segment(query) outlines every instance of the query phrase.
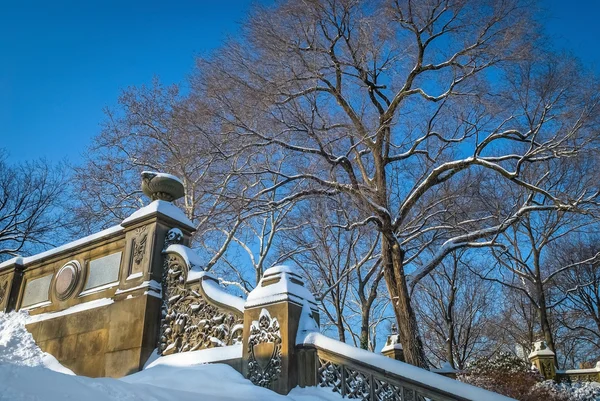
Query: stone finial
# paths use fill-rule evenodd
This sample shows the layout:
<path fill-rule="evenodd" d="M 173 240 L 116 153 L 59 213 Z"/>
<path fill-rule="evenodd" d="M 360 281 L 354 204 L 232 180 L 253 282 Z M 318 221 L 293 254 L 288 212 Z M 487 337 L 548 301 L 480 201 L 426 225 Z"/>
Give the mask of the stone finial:
<path fill-rule="evenodd" d="M 528 356 L 531 362 L 547 380 L 554 380 L 556 376 L 556 369 L 554 361 L 555 357 L 555 353 L 548 347 L 545 341 L 541 340 L 542 341 L 536 341 L 533 346 L 533 350 Z"/>
<path fill-rule="evenodd" d="M 144 194 L 151 198 L 152 201 L 161 200 L 171 202 L 184 196 L 185 194 L 183 183 L 176 177 L 172 175 L 164 173 L 148 171 L 141 172 L 142 180 L 141 188 Z"/>
<path fill-rule="evenodd" d="M 381 354 L 387 357 L 400 361 L 404 361 L 404 357 L 403 350 L 402 346 L 399 340 L 399 335 L 394 331 L 394 327 L 392 327 L 392 334 L 389 335 L 385 344 L 381 351 Z"/>

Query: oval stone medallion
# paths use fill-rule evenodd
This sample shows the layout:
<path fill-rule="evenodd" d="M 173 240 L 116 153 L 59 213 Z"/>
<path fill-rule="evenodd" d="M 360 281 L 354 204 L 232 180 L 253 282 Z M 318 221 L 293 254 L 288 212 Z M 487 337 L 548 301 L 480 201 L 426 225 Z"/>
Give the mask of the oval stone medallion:
<path fill-rule="evenodd" d="M 79 263 L 75 261 L 71 261 L 62 267 L 57 274 L 55 282 L 55 290 L 56 294 L 59 299 L 63 300 L 67 298 L 71 295 L 77 284 L 79 275 Z"/>

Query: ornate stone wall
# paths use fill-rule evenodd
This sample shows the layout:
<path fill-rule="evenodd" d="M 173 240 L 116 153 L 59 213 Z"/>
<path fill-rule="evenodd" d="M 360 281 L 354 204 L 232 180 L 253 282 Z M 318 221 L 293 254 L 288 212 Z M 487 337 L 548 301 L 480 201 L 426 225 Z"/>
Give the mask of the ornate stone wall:
<path fill-rule="evenodd" d="M 159 349 L 162 355 L 230 345 L 241 343 L 243 326 L 243 312 L 233 307 L 220 303 L 204 291 L 204 285 L 207 280 L 215 280 L 210 276 L 201 272 L 198 266 L 193 266 L 186 256 L 193 255 L 193 251 L 186 247 L 180 246 L 171 251 L 170 245 L 179 245 L 182 239 L 177 230 L 171 230 L 168 234 L 165 242 L 162 284 L 162 312 L 161 329 L 159 341 Z M 189 284 L 188 279 L 192 268 L 196 268 L 195 273 L 200 273 L 197 281 Z"/>
<path fill-rule="evenodd" d="M 134 213 L 119 225 L 40 254 L 24 258 L 17 258 L 0 264 L 0 311 L 27 309 L 32 317 L 28 327 L 36 341 L 44 351 L 51 353 L 63 364 L 78 374 L 89 376 L 107 376 L 118 377 L 140 370 L 158 342 L 162 302 L 161 279 L 163 271 L 163 245 L 170 229 L 176 228 L 179 235 L 178 242 L 187 244 L 195 227 L 182 211 L 165 199 L 172 200 L 183 194 L 183 185 L 176 179 L 155 173 L 145 175 L 145 189 L 154 201 Z"/>

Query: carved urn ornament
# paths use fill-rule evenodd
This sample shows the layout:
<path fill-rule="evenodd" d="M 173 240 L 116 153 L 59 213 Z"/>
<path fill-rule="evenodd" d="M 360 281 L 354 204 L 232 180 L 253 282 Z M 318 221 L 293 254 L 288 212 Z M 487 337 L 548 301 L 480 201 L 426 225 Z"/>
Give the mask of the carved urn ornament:
<path fill-rule="evenodd" d="M 184 187 L 181 181 L 175 176 L 168 174 L 156 172 L 145 171 L 141 173 L 142 179 L 142 183 L 141 188 L 144 194 L 151 198 L 152 201 L 161 200 L 171 202 L 184 196 L 185 194 Z"/>

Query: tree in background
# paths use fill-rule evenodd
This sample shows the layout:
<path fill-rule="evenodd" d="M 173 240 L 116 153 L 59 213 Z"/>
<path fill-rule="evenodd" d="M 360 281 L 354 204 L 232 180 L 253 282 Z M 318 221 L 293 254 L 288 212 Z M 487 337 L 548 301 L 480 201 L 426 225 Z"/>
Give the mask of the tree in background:
<path fill-rule="evenodd" d="M 578 363 L 593 367 L 600 357 L 600 260 L 596 257 L 600 251 L 599 238 L 595 233 L 591 234 L 584 233 L 556 243 L 552 250 L 552 256 L 559 265 L 574 265 L 574 268 L 567 270 L 557 281 L 557 290 L 566 297 L 556 310 L 556 326 L 562 327 L 561 340 L 564 344 L 561 348 L 562 366 L 574 366 Z M 583 260 L 588 262 L 579 263 Z"/>
<path fill-rule="evenodd" d="M 199 60 L 193 87 L 196 95 L 212 103 L 224 129 L 223 136 L 240 145 L 240 151 L 230 156 L 253 153 L 252 169 L 244 174 L 280 174 L 280 181 L 263 191 L 278 190 L 277 201 L 250 204 L 270 209 L 314 197 L 341 197 L 354 219 L 343 224 L 349 229 L 366 225 L 379 232 L 382 266 L 407 362 L 426 368 L 427 364 L 411 299 L 412 288 L 438 267 L 444 258 L 460 248 L 491 246 L 495 237 L 533 210 L 570 210 L 598 195 L 594 188 L 567 194 L 553 189 L 546 172 L 533 167 L 542 162 L 550 169 L 589 146 L 597 124 L 597 86 L 568 58 L 536 49 L 537 29 L 530 4 L 522 1 L 452 1 L 432 0 L 372 3 L 357 1 L 292 1 L 257 9 L 250 17 L 241 38 L 231 41 L 209 58 Z M 469 193 L 479 184 L 500 178 L 528 192 L 525 198 L 512 198 L 511 208 L 471 209 L 467 219 L 456 220 L 455 209 L 470 203 Z M 470 175 L 479 177 L 465 197 L 461 178 Z M 284 169 L 272 167 L 283 159 L 287 161 Z M 443 199 L 450 208 L 440 208 Z M 548 199 L 540 204 L 540 195 Z"/>
<path fill-rule="evenodd" d="M 329 199 L 314 199 L 297 208 L 294 220 L 304 222 L 296 225 L 299 229 L 287 231 L 280 245 L 281 260 L 288 260 L 299 266 L 307 280 L 309 288 L 315 293 L 321 304 L 324 326 L 334 326 L 340 341 L 346 342 L 348 333 L 355 345 L 365 349 L 373 350 L 376 339 L 374 329 L 381 321 L 378 317 L 382 307 L 382 300 L 379 296 L 383 277 L 380 255 L 376 252 L 378 248 L 377 233 L 362 227 L 348 230 L 341 226 L 350 217 L 341 200 L 334 197 Z"/>
<path fill-rule="evenodd" d="M 594 262 L 600 257 L 600 253 L 586 256 L 584 260 L 573 260 L 575 254 L 564 264 L 552 254 L 558 242 L 564 242 L 586 230 L 595 230 L 598 226 L 597 213 L 595 201 L 570 210 L 550 211 L 537 211 L 526 216 L 496 238 L 494 246 L 490 248 L 496 262 L 487 269 L 483 268 L 476 272 L 481 278 L 495 282 L 520 293 L 529 299 L 529 304 L 535 308 L 540 336 L 553 351 L 557 352 L 551 315 L 556 307 L 566 300 L 569 294 L 577 289 L 584 282 L 571 282 L 573 288 L 558 288 L 557 283 L 565 275 L 579 266 Z M 579 193 L 587 188 L 592 188 L 597 176 L 595 163 L 590 164 L 587 156 L 584 161 L 574 157 L 560 169 L 555 167 L 552 176 L 547 178 L 554 188 L 564 193 Z M 547 198 L 541 195 L 538 199 L 539 204 L 546 204 Z"/>
<path fill-rule="evenodd" d="M 62 169 L 53 167 L 43 160 L 10 165 L 4 152 L 0 152 L 0 261 L 16 256 L 38 252 L 52 246 L 57 246 L 55 238 L 65 226 L 66 222 L 62 207 L 68 188 L 68 184 Z"/>
<path fill-rule="evenodd" d="M 211 118 L 206 104 L 195 98 L 181 96 L 177 86 L 163 87 L 156 79 L 151 87 L 129 88 L 119 97 L 119 110 L 106 110 L 106 119 L 101 131 L 88 151 L 83 166 L 74 166 L 73 180 L 77 188 L 71 210 L 76 226 L 88 233 L 117 224 L 146 203 L 139 185 L 141 172 L 147 170 L 168 172 L 180 178 L 184 184 L 185 194 L 180 206 L 197 225 L 194 241 L 195 246 L 207 260 L 205 268 L 210 271 L 219 261 L 231 267 L 231 262 L 224 258 L 230 247 L 249 251 L 247 236 L 255 236 L 254 241 L 264 242 L 254 266 L 258 276 L 244 283 L 245 277 L 234 282 L 243 292 L 252 289 L 262 274 L 264 261 L 273 241 L 273 237 L 282 226 L 283 211 L 255 211 L 246 207 L 253 195 L 247 192 L 266 184 L 242 175 L 250 161 L 243 156 L 226 158 L 238 144 L 225 142 L 221 136 L 214 137 L 221 127 Z M 262 201 L 268 201 L 273 194 L 268 193 Z"/>
<path fill-rule="evenodd" d="M 165 170 L 181 177 L 187 190 L 184 206 L 188 215 L 198 221 L 196 244 L 207 260 L 207 270 L 218 264 L 236 266 L 232 251 L 252 255 L 260 248 L 257 260 L 283 260 L 266 254 L 282 247 L 259 248 L 274 216 L 295 216 L 306 202 L 336 200 L 347 213 L 330 216 L 326 229 L 365 230 L 380 258 L 366 265 L 356 280 L 366 280 L 376 290 L 375 279 L 385 280 L 407 362 L 428 367 L 411 296 L 421 281 L 441 267 L 442 261 L 461 249 L 495 246 L 498 236 L 533 212 L 581 211 L 598 200 L 597 181 L 565 193 L 548 171 L 560 170 L 565 161 L 587 153 L 598 132 L 598 84 L 569 57 L 553 54 L 540 44 L 531 4 L 526 1 L 439 0 L 374 2 L 343 0 L 319 1 L 284 1 L 272 7 L 256 7 L 241 35 L 199 62 L 189 93 L 182 97 L 175 88 L 128 89 L 121 98 L 122 112 L 108 115 L 107 125 L 97 139 L 86 166 L 76 171 L 81 190 L 79 215 L 92 224 L 118 222 L 140 204 L 137 174 L 144 169 Z M 353 285 L 358 282 L 334 270 L 332 284 Z M 240 277 L 240 286 L 249 289 L 257 275 Z M 254 273 L 261 273 L 264 264 L 254 263 Z M 362 293 L 368 302 L 371 290 Z"/>
<path fill-rule="evenodd" d="M 482 281 L 465 267 L 470 261 L 464 250 L 454 253 L 442 263 L 440 267 L 430 274 L 426 279 L 422 280 L 416 290 L 414 298 L 419 320 L 423 324 L 425 344 L 432 365 L 440 367 L 444 362 L 448 362 L 454 369 L 464 370 L 468 363 L 483 356 L 492 353 L 496 345 L 487 335 L 492 321 L 498 318 L 498 309 L 497 304 L 498 294 L 492 283 Z"/>

